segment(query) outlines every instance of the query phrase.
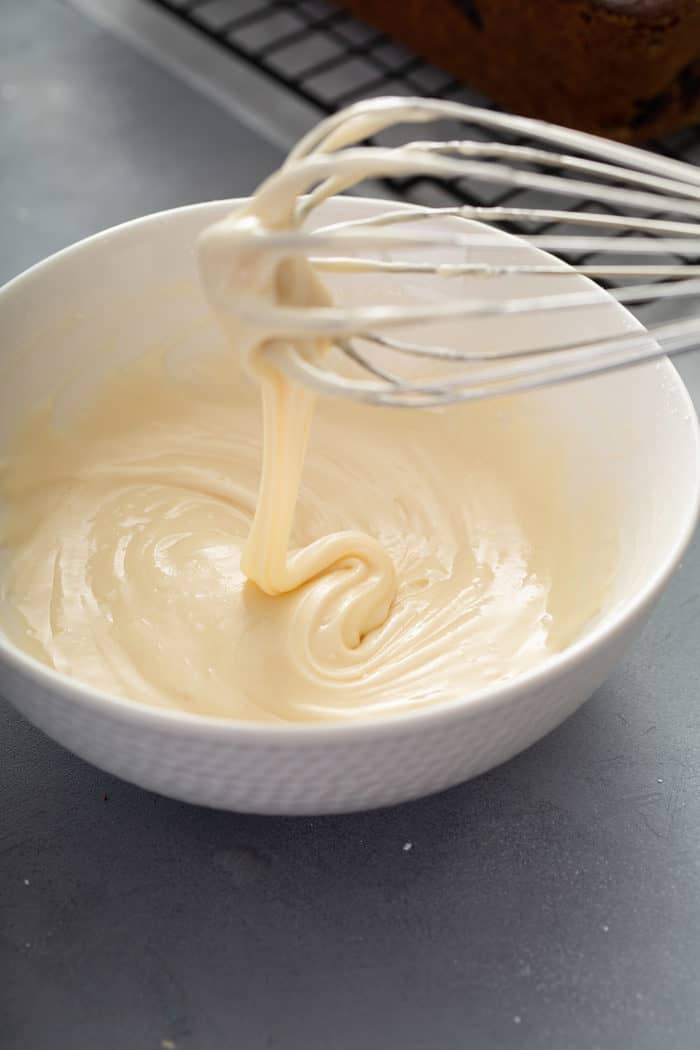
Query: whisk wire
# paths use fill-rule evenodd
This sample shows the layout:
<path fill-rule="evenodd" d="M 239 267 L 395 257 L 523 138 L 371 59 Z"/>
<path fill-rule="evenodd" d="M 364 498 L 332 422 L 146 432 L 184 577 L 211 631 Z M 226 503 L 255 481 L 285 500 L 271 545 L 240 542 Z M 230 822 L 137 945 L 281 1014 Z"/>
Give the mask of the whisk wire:
<path fill-rule="evenodd" d="M 436 99 L 386 98 L 359 102 L 324 120 L 297 144 L 280 170 L 263 183 L 255 197 L 260 213 L 273 217 L 255 243 L 256 253 L 270 262 L 304 258 L 315 273 L 394 276 L 423 275 L 445 279 L 454 294 L 393 303 L 317 306 L 274 305 L 242 289 L 233 302 L 221 304 L 270 335 L 269 355 L 286 374 L 326 394 L 398 406 L 440 405 L 525 390 L 619 369 L 700 345 L 700 171 L 688 165 L 629 146 L 531 119 Z M 663 301 L 691 313 L 645 329 L 631 317 L 616 318 L 618 334 L 552 340 L 534 347 L 472 346 L 468 327 L 460 327 L 466 347 L 406 339 L 405 328 L 455 320 L 483 322 L 500 318 L 564 316 L 571 312 L 611 307 L 611 301 L 632 306 Z M 388 206 L 377 214 L 307 229 L 303 224 L 324 200 L 369 178 L 410 176 L 484 180 L 545 199 L 545 204 L 431 207 L 413 204 Z M 448 118 L 506 136 L 527 136 L 536 146 L 509 141 L 425 140 L 391 148 L 360 144 L 397 123 L 423 124 Z M 444 376 L 402 374 L 386 365 L 382 355 L 460 367 Z M 337 369 L 336 356 L 298 351 L 293 340 L 322 347 L 330 340 L 360 376 Z M 549 205 L 549 197 L 584 197 L 585 211 Z M 500 224 L 534 227 L 533 231 L 506 238 Z M 615 283 L 604 292 L 592 279 Z M 514 295 L 508 281 L 525 279 Z M 506 281 L 488 290 L 483 281 Z M 481 323 L 478 339 L 488 338 Z"/>

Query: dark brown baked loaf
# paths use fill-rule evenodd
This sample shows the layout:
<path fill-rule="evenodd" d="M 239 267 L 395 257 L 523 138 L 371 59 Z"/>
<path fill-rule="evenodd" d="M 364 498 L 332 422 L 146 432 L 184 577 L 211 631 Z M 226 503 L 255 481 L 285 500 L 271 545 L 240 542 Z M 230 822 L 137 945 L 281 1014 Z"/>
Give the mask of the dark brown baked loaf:
<path fill-rule="evenodd" d="M 643 140 L 662 135 L 700 119 L 700 0 L 339 0 L 346 7 L 446 71 L 511 110 L 627 141 Z"/>

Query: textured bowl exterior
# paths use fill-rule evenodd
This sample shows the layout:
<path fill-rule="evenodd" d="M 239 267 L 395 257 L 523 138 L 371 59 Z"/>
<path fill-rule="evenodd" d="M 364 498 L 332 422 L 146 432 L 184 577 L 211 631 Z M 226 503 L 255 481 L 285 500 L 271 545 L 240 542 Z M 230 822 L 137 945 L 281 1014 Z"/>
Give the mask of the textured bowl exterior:
<path fill-rule="evenodd" d="M 496 702 L 465 701 L 366 726 L 294 727 L 278 730 L 186 716 L 178 718 L 123 701 L 102 701 L 68 680 L 42 682 L 24 667 L 5 666 L 5 696 L 34 724 L 71 751 L 99 767 L 139 786 L 188 802 L 237 811 L 287 815 L 335 813 L 392 804 L 438 791 L 480 774 L 520 752 L 562 722 L 593 693 L 619 659 L 644 619 L 640 616 L 606 638 L 587 655 L 576 657 L 555 672 L 538 675 L 528 685 L 515 684 Z"/>
<path fill-rule="evenodd" d="M 563 721 L 598 688 L 640 629 L 690 540 L 700 500 L 700 456 L 696 420 L 687 393 L 672 366 L 666 362 L 647 384 L 650 397 L 641 410 L 625 405 L 633 441 L 640 411 L 653 448 L 664 448 L 663 436 L 672 433 L 680 454 L 673 460 L 659 452 L 658 461 L 644 464 L 644 480 L 676 470 L 678 478 L 667 517 L 673 524 L 652 566 L 645 563 L 628 599 L 575 644 L 523 677 L 498 685 L 478 695 L 371 722 L 309 726 L 257 725 L 195 716 L 106 696 L 48 670 L 0 637 L 0 677 L 4 696 L 35 725 L 79 756 L 137 785 L 185 801 L 223 809 L 272 814 L 307 814 L 351 811 L 400 802 L 445 788 L 482 773 L 524 749 Z M 9 426 L 12 411 L 24 412 L 37 371 L 27 364 L 27 349 L 38 326 L 49 327 L 66 303 L 80 322 L 80 294 L 122 283 L 128 292 L 167 256 L 175 269 L 190 265 L 181 250 L 207 222 L 224 214 L 232 202 L 217 202 L 150 217 L 101 234 L 39 265 L 0 291 L 0 354 L 17 368 L 17 386 L 6 385 L 2 426 Z M 354 199 L 332 201 L 337 218 L 385 208 L 385 203 Z M 48 374 L 40 376 L 41 384 L 54 382 L 66 365 L 51 344 L 43 362 Z M 644 520 L 644 529 L 653 529 L 655 522 Z M 81 322 L 71 331 L 81 335 Z"/>

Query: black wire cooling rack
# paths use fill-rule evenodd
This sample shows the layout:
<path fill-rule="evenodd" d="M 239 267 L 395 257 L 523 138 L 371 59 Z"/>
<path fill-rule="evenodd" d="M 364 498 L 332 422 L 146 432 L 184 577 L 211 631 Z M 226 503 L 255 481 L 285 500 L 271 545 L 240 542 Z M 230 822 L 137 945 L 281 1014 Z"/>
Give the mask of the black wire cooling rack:
<path fill-rule="evenodd" d="M 276 88 L 293 94 L 322 117 L 355 100 L 378 95 L 432 95 L 493 108 L 493 104 L 346 11 L 325 0 L 145 0 L 201 34 L 229 54 L 269 78 Z M 506 205 L 523 208 L 552 205 L 552 198 L 533 192 L 462 179 L 448 183 L 424 177 L 388 181 L 392 195 L 426 205 Z M 654 150 L 677 159 L 700 164 L 700 128 L 695 127 L 651 145 Z M 485 137 L 482 128 L 443 123 L 443 137 Z M 556 206 L 573 210 L 604 210 L 599 203 L 594 204 L 573 196 L 568 200 L 558 196 Z M 397 144 L 403 131 L 391 130 L 376 140 L 385 144 Z M 597 261 L 595 252 L 582 256 L 566 256 L 573 264 Z M 546 223 L 538 227 L 527 226 L 530 233 L 551 229 L 554 224 Z M 528 144 L 527 138 L 511 135 L 509 142 Z M 524 232 L 515 224 L 508 225 L 512 233 Z M 403 141 L 412 136 L 409 128 Z"/>

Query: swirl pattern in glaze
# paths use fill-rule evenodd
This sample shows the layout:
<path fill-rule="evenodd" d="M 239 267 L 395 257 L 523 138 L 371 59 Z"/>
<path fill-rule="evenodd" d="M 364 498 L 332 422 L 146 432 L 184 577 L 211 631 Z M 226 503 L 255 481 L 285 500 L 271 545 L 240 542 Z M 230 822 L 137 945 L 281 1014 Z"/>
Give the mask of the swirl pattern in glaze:
<path fill-rule="evenodd" d="M 255 511 L 262 456 L 262 432 L 256 389 L 223 353 L 195 378 L 168 377 L 160 361 L 141 362 L 110 378 L 88 408 L 60 428 L 53 423 L 51 405 L 39 407 L 17 436 L 0 477 L 6 567 L 0 597 L 1 626 L 17 644 L 52 668 L 113 694 L 197 713 L 248 720 L 313 722 L 365 718 L 459 697 L 528 670 L 576 637 L 598 609 L 616 551 L 601 506 L 574 509 L 567 487 L 566 461 L 549 431 L 522 402 L 501 401 L 415 413 L 328 402 L 317 405 L 290 541 L 290 571 L 306 575 L 293 560 L 320 542 L 327 544 L 327 567 L 287 593 L 270 595 L 248 580 L 240 562 Z M 377 584 L 387 568 L 375 560 L 378 547 L 392 566 L 390 614 L 377 605 Z"/>

